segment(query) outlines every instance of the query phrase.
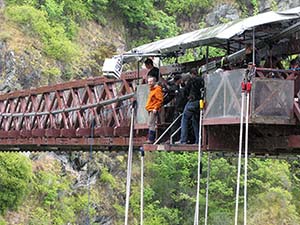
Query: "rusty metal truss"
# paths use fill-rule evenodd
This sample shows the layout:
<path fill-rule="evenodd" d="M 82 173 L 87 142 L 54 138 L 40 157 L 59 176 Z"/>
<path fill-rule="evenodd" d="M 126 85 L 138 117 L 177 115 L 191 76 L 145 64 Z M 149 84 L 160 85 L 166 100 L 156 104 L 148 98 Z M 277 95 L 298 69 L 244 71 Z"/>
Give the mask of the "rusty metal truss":
<path fill-rule="evenodd" d="M 112 146 L 116 147 L 127 146 L 129 141 L 130 112 L 130 108 L 134 99 L 134 95 L 137 85 L 144 83 L 147 75 L 147 70 L 143 69 L 138 72 L 136 71 L 122 73 L 121 79 L 117 80 L 104 77 L 98 77 L 81 80 L 72 81 L 51 86 L 40 87 L 35 89 L 17 91 L 10 93 L 0 95 L 0 150 L 31 151 L 35 151 L 57 149 L 63 150 L 82 149 L 88 149 L 91 143 L 93 144 L 95 149 L 104 150 L 110 150 Z M 160 68 L 162 74 L 168 74 L 188 71 L 192 67 L 200 62 L 191 62 L 193 63 L 177 64 L 169 66 L 164 66 Z M 134 145 L 137 147 L 142 145 L 146 139 L 146 133 L 144 128 L 135 127 L 135 136 Z"/>
<path fill-rule="evenodd" d="M 127 78 L 125 77 L 119 80 L 112 80 L 101 77 L 83 80 L 74 81 L 30 90 L 18 91 L 6 94 L 0 96 L 0 145 L 31 145 L 35 146 L 42 145 L 89 145 L 88 137 L 94 136 L 95 138 L 100 137 L 124 137 L 117 141 L 104 139 L 95 140 L 95 143 L 102 144 L 116 142 L 115 145 L 124 145 L 127 141 L 129 125 L 129 109 L 133 99 L 134 92 L 132 82 L 137 78 L 130 76 Z"/>

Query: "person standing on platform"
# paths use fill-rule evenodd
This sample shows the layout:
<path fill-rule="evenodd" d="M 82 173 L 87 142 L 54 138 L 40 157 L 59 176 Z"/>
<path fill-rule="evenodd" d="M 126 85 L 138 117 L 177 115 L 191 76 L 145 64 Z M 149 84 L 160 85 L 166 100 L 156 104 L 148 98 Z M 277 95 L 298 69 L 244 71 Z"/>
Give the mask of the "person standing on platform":
<path fill-rule="evenodd" d="M 192 125 L 194 133 L 195 139 L 195 143 L 198 144 L 199 136 L 199 118 L 200 108 L 199 101 L 203 98 L 204 86 L 204 79 L 200 76 L 198 76 L 198 73 L 196 68 L 192 68 L 190 72 L 192 77 L 191 78 L 187 84 L 185 88 L 186 94 L 187 97 L 188 95 L 188 101 L 184 108 L 182 117 L 181 122 L 181 132 L 180 141 L 176 143 L 185 144 L 187 144 L 188 134 L 188 125 L 190 120 L 192 120 Z"/>
<path fill-rule="evenodd" d="M 158 112 L 160 109 L 162 105 L 163 101 L 163 93 L 162 88 L 161 86 L 157 84 L 157 81 L 155 77 L 148 76 L 148 83 L 150 90 L 145 108 L 148 112 L 148 125 L 149 129 L 148 132 L 148 138 L 147 143 L 154 143 L 156 137 L 155 124 L 158 117 Z"/>

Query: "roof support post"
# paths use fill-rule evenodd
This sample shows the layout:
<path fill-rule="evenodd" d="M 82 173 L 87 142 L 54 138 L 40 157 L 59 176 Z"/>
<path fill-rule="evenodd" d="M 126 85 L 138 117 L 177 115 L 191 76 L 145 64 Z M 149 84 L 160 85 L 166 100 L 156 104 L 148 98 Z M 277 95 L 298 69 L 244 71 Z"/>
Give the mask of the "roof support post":
<path fill-rule="evenodd" d="M 252 38 L 252 43 L 253 47 L 252 50 L 253 48 L 252 53 L 252 59 L 253 65 L 257 66 L 254 64 L 256 64 L 255 57 L 255 27 L 253 27 Z"/>

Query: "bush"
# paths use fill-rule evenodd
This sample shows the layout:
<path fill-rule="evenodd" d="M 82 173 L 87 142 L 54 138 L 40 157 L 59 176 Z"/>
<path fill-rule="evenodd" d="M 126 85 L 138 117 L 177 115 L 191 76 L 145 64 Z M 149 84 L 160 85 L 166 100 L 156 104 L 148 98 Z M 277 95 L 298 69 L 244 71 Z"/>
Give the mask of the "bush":
<path fill-rule="evenodd" d="M 24 198 L 29 191 L 29 184 L 32 178 L 32 171 L 31 164 L 28 158 L 22 154 L 14 153 L 0 153 L 0 191 L 1 189 L 0 196 L 0 212 L 1 214 L 5 213 L 8 209 L 16 209 L 22 202 Z"/>

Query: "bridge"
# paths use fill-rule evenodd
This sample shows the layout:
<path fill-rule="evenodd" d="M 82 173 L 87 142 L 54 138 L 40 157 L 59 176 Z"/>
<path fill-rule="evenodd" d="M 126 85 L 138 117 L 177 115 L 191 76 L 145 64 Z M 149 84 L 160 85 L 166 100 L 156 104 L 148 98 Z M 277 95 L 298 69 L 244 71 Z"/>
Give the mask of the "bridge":
<path fill-rule="evenodd" d="M 109 79 L 105 77 L 98 77 L 81 80 L 72 81 L 57 85 L 41 87 L 34 89 L 17 91 L 0 95 L 0 147 L 2 151 L 65 151 L 88 150 L 91 144 L 94 150 L 102 151 L 119 150 L 127 150 L 129 142 L 130 116 L 130 110 L 134 102 L 140 100 L 144 93 L 137 91 L 139 86 L 143 86 L 142 90 L 147 89 L 147 85 L 142 85 L 145 81 L 147 70 L 121 73 L 121 79 Z M 258 79 L 254 81 L 254 87 L 252 99 L 252 117 L 250 117 L 250 148 L 252 153 L 274 155 L 291 153 L 298 154 L 300 147 L 300 130 L 297 125 L 300 120 L 300 107 L 293 97 L 298 90 L 293 89 L 294 85 L 299 83 L 299 79 L 289 80 L 288 77 L 297 77 L 299 71 L 257 68 Z M 212 151 L 235 152 L 238 145 L 239 110 L 240 89 L 236 71 L 228 71 L 221 74 L 214 74 L 218 77 L 228 77 L 217 84 L 216 89 L 207 91 L 209 103 L 204 115 L 203 150 Z M 168 151 L 197 151 L 197 145 L 184 145 L 164 144 L 168 139 L 168 135 L 161 140 L 157 145 L 144 145 L 147 133 L 147 123 L 138 121 L 138 114 L 134 126 L 133 147 L 138 150 L 143 145 L 145 150 L 153 151 L 157 150 Z M 161 67 L 161 74 L 182 73 L 189 71 L 196 64 L 201 65 L 201 61 L 192 62 Z M 288 79 L 282 80 L 264 79 L 270 73 L 284 73 Z M 218 102 L 220 98 L 224 99 L 224 87 L 231 90 L 232 101 L 228 100 L 230 104 L 226 107 L 227 102 Z M 164 119 L 157 127 L 160 136 L 171 122 Z M 163 110 L 165 117 L 174 109 L 170 107 Z M 139 110 L 144 108 L 143 103 L 137 105 L 136 113 L 141 114 Z M 272 102 L 276 102 L 283 107 L 279 109 Z M 226 111 L 231 111 L 230 115 L 226 115 Z M 207 82 L 208 86 L 216 84 Z M 266 92 L 272 88 L 273 91 Z M 245 72 L 240 70 L 240 74 Z"/>
<path fill-rule="evenodd" d="M 147 70 L 123 72 L 120 79 L 111 79 L 104 77 L 97 77 L 67 82 L 50 86 L 41 87 L 33 89 L 23 90 L 7 93 L 0 95 L 0 147 L 1 151 L 80 151 L 88 150 L 92 144 L 94 151 L 127 150 L 129 142 L 130 116 L 130 110 L 134 103 L 138 98 L 136 90 L 139 85 L 145 83 Z M 135 122 L 133 144 L 134 148 L 138 149 L 143 146 L 147 139 L 146 135 L 148 128 L 145 122 L 139 123 Z M 189 70 L 201 61 L 197 62 L 186 63 L 161 67 L 161 74 L 169 74 L 175 72 L 184 72 Z M 160 131 L 166 128 L 167 124 L 161 124 L 157 127 Z M 196 150 L 196 146 L 187 146 L 186 150 Z M 144 108 L 144 104 L 138 104 L 139 110 Z"/>

